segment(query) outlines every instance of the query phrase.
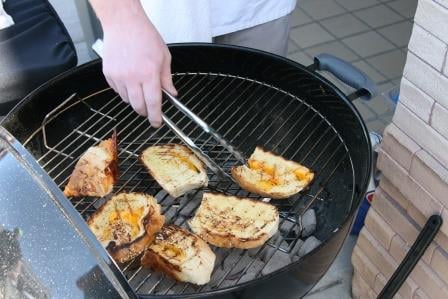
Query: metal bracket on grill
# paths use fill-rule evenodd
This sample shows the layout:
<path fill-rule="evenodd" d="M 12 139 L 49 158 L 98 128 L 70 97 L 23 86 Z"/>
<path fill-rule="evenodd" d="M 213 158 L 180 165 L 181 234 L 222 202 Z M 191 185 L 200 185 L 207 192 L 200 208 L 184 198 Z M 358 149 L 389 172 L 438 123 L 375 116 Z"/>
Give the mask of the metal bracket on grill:
<path fill-rule="evenodd" d="M 48 150 L 55 152 L 58 154 L 62 155 L 71 159 L 75 159 L 73 157 L 55 149 L 54 147 L 50 147 L 48 144 L 46 132 L 46 125 L 52 120 L 60 114 L 71 107 L 72 106 L 69 106 L 64 109 L 61 108 L 64 107 L 64 106 L 77 96 L 76 92 L 66 99 L 54 109 L 47 114 L 44 119 L 41 126 L 42 130 L 44 145 Z"/>
<path fill-rule="evenodd" d="M 90 111 L 103 116 L 113 121 L 118 121 L 112 117 L 97 110 L 87 103 L 85 100 L 93 97 L 94 96 L 109 90 L 112 88 L 107 88 L 102 90 L 101 90 L 90 95 L 84 98 L 79 98 L 76 92 L 72 94 L 61 103 L 52 110 L 45 116 L 43 122 L 42 120 L 41 128 L 43 136 L 44 146 L 49 150 L 56 153 L 64 156 L 71 159 L 74 159 L 74 157 L 58 150 L 54 147 L 48 146 L 46 127 L 48 124 L 62 113 L 79 103 L 81 103 L 88 107 Z M 75 98 L 79 100 L 69 105 L 67 104 Z M 83 133 L 78 130 L 75 130 L 78 134 L 87 135 Z M 26 140 L 25 144 L 28 142 Z"/>

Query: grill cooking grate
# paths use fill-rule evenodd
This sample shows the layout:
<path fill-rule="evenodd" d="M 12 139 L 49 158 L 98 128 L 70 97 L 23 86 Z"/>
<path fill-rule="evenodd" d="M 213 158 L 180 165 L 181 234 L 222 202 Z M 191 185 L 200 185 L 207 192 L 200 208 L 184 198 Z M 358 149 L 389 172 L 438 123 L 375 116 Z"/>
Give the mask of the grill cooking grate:
<path fill-rule="evenodd" d="M 296 97 L 273 86 L 249 79 L 231 75 L 204 73 L 178 73 L 172 77 L 185 104 L 249 157 L 256 145 L 260 145 L 283 156 L 300 162 L 315 171 L 316 177 L 310 188 L 297 195 L 286 200 L 271 201 L 280 211 L 280 232 L 260 248 L 245 250 L 212 248 L 218 256 L 210 283 L 200 287 L 178 282 L 140 266 L 137 259 L 121 266 L 122 271 L 135 291 L 140 294 L 174 294 L 203 292 L 228 287 L 266 275 L 270 268 L 270 261 L 275 254 L 289 256 L 289 263 L 298 260 L 297 247 L 301 229 L 300 216 L 312 205 L 318 212 L 318 227 L 326 225 L 324 217 L 319 217 L 326 205 L 338 196 L 350 201 L 353 197 L 352 186 L 338 186 L 343 180 L 337 176 L 349 176 L 353 182 L 353 166 L 345 144 L 330 123 L 308 104 Z M 168 196 L 148 174 L 136 157 L 149 145 L 181 142 L 165 125 L 155 131 L 144 117 L 139 117 L 109 89 L 104 89 L 81 99 L 73 96 L 48 115 L 42 129 L 31 137 L 45 139 L 44 153 L 37 159 L 61 189 L 65 186 L 76 162 L 85 150 L 99 141 L 108 138 L 116 130 L 119 143 L 119 180 L 114 189 L 114 193 L 135 191 L 148 193 L 156 197 L 168 222 L 184 226 L 199 205 L 202 194 L 200 189 L 175 200 Z M 237 163 L 229 153 L 168 102 L 164 102 L 163 110 L 197 145 L 223 168 L 227 170 Z M 229 181 L 220 181 L 216 175 L 209 173 L 209 190 L 260 199 L 258 195 L 250 194 Z M 86 220 L 106 199 L 85 197 L 70 200 L 74 207 Z"/>

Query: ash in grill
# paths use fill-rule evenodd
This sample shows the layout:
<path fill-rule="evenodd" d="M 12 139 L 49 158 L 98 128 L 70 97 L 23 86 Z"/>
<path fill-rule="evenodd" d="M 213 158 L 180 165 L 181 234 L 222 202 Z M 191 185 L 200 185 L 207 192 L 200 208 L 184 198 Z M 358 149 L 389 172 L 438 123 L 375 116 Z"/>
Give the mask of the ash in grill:
<path fill-rule="evenodd" d="M 279 208 L 280 218 L 279 232 L 261 247 L 249 250 L 213 248 L 217 259 L 210 283 L 200 287 L 178 282 L 140 266 L 138 258 L 121 266 L 122 271 L 137 294 L 178 294 L 199 293 L 233 286 L 259 278 L 297 261 L 330 236 L 328 227 L 334 224 L 335 214 L 326 208 L 332 201 L 343 202 L 353 198 L 353 189 L 346 183 L 354 181 L 353 166 L 346 146 L 334 127 L 317 111 L 307 103 L 279 88 L 250 79 L 231 75 L 206 73 L 177 73 L 172 77 L 184 103 L 224 137 L 248 156 L 258 144 L 288 159 L 297 161 L 313 170 L 317 176 L 311 186 L 299 194 L 288 199 L 270 201 Z M 37 159 L 60 188 L 64 187 L 79 156 L 89 147 L 110 136 L 113 129 L 117 132 L 119 144 L 119 180 L 114 189 L 114 193 L 135 191 L 148 193 L 157 198 L 168 223 L 173 223 L 183 227 L 199 205 L 203 191 L 215 191 L 262 200 L 259 196 L 247 192 L 231 182 L 221 180 L 213 173 L 209 173 L 209 187 L 204 190 L 197 190 L 177 199 L 171 198 L 148 174 L 137 158 L 144 149 L 153 144 L 181 143 L 165 125 L 156 130 L 151 127 L 146 119 L 137 115 L 109 89 L 104 89 L 81 99 L 75 96 L 67 100 L 47 117 L 42 132 L 33 135 L 29 141 L 40 143 L 44 153 Z M 238 162 L 228 152 L 178 110 L 165 101 L 163 110 L 201 149 L 227 171 Z M 86 220 L 105 199 L 85 197 L 70 200 L 74 207 Z"/>

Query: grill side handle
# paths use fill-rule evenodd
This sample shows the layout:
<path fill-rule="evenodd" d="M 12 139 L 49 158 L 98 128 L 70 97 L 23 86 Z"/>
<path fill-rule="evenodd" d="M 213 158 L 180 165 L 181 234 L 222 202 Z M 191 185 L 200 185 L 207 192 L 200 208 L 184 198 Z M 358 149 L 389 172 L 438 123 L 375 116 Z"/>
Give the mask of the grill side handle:
<path fill-rule="evenodd" d="M 317 55 L 314 59 L 314 64 L 310 67 L 314 70 L 323 71 L 327 71 L 331 73 L 342 82 L 356 89 L 356 91 L 347 97 L 352 101 L 358 98 L 369 100 L 378 94 L 377 86 L 373 80 L 363 72 L 348 62 L 335 56 L 324 53 Z"/>

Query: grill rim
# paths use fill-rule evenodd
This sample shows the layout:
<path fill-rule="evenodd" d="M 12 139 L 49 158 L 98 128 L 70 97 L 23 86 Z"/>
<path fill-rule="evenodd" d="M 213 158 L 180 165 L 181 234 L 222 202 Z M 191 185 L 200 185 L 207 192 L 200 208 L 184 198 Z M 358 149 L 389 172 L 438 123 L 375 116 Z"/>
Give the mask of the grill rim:
<path fill-rule="evenodd" d="M 253 53 L 265 55 L 293 66 L 300 69 L 326 85 L 338 96 L 351 111 L 360 125 L 368 147 L 371 148 L 370 141 L 368 137 L 368 132 L 366 126 L 357 110 L 344 93 L 343 93 L 335 86 L 325 78 L 315 72 L 311 71 L 304 66 L 283 57 L 257 50 L 235 46 L 219 45 L 214 45 L 198 43 L 192 43 L 190 44 L 179 44 L 171 45 L 170 48 L 197 47 L 208 47 L 229 48 L 244 51 L 249 53 Z M 59 81 L 63 80 L 77 72 L 97 66 L 101 61 L 97 60 L 66 72 L 56 77 L 38 88 L 25 97 L 2 122 L 1 124 L 8 128 L 8 124 L 12 124 L 17 114 L 27 103 L 31 101 L 40 93 L 46 90 Z M 285 272 L 289 271 L 303 260 L 299 260 L 267 275 L 258 278 L 249 282 L 245 282 L 231 287 L 223 288 L 216 290 L 193 294 L 169 295 L 173 298 L 177 298 L 204 297 L 217 294 L 226 293 L 252 285 L 269 280 L 273 277 Z M 353 207 L 352 207 L 338 229 L 354 219 Z M 333 235 L 306 256 L 315 254 L 321 247 L 334 239 L 337 234 L 331 234 Z M 368 179 L 360 183 L 360 193 L 363 194 L 367 187 Z M 370 173 L 371 163 L 371 157 L 367 156 L 367 166 L 364 173 Z M 138 295 L 144 298 L 159 298 L 164 296 L 156 295 Z M 123 274 L 123 278 L 127 285 L 127 280 Z M 37 132 L 33 132 L 30 136 L 30 138 Z"/>

